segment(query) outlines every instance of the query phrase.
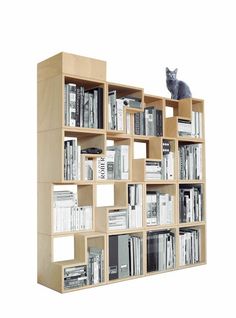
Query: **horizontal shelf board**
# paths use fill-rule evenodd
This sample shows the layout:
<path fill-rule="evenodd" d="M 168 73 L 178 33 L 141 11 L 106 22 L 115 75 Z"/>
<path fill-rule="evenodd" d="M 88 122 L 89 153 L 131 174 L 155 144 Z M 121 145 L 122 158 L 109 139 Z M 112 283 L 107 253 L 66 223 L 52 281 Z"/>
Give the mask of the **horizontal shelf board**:
<path fill-rule="evenodd" d="M 63 268 L 66 267 L 70 267 L 83 265 L 87 265 L 87 263 L 85 262 L 80 262 L 77 260 L 65 260 L 67 261 L 63 261 L 53 262 L 53 264 L 60 266 Z"/>
<path fill-rule="evenodd" d="M 177 269 L 184 269 L 193 267 L 197 266 L 206 265 L 206 264 L 205 260 L 204 262 L 200 262 L 192 264 L 185 265 L 181 266 L 178 266 Z"/>
<path fill-rule="evenodd" d="M 107 233 L 109 235 L 123 234 L 136 233 L 142 233 L 146 230 L 143 227 L 141 228 L 130 229 L 118 230 L 108 230 Z"/>
<path fill-rule="evenodd" d="M 145 229 L 146 232 L 152 231 L 167 230 L 176 229 L 177 227 L 177 225 L 175 224 L 167 224 L 165 225 L 156 225 L 146 226 Z"/>
<path fill-rule="evenodd" d="M 177 228 L 177 224 L 174 223 L 172 224 L 155 225 L 149 225 L 151 226 L 146 225 L 145 229 L 146 231 L 161 230 L 170 229 L 174 228 L 173 229 Z"/>
<path fill-rule="evenodd" d="M 193 222 L 183 223 L 179 223 L 179 228 L 187 227 L 202 226 L 206 225 L 206 222 L 204 221 L 200 221 L 202 222 Z"/>
<path fill-rule="evenodd" d="M 91 285 L 87 285 L 75 288 L 67 289 L 66 289 L 63 287 L 62 293 L 66 293 L 71 292 L 82 290 L 95 287 L 107 285 L 107 283 L 106 282 L 102 282 L 100 283 Z"/>
<path fill-rule="evenodd" d="M 156 101 L 159 100 L 163 100 L 166 98 L 159 96 L 157 96 L 152 94 L 148 94 L 144 93 L 144 97 L 147 103 L 151 103 Z"/>
<path fill-rule="evenodd" d="M 179 136 L 178 138 L 177 136 L 178 141 L 182 142 L 183 141 L 189 142 L 200 143 L 204 143 L 205 141 L 205 139 L 203 138 L 189 137 L 190 136 L 183 137 Z"/>
<path fill-rule="evenodd" d="M 122 130 L 113 130 L 110 129 L 106 130 L 107 135 L 125 135 L 130 138 L 130 134 L 126 134 L 126 131 Z"/>
<path fill-rule="evenodd" d="M 107 284 L 109 284 L 119 282 L 130 280 L 140 278 L 145 276 L 144 274 L 140 274 L 140 275 L 129 276 L 124 278 L 120 278 L 112 280 L 108 280 Z"/>
<path fill-rule="evenodd" d="M 162 185 L 167 184 L 171 184 L 175 185 L 177 182 L 177 180 L 155 180 L 149 179 L 144 181 L 146 182 L 144 183 L 149 184 L 155 184 L 160 185 L 164 184 Z"/>
<path fill-rule="evenodd" d="M 76 185 L 91 185 L 95 182 L 91 180 L 87 181 L 83 180 L 65 180 L 61 182 L 53 182 L 54 185 L 69 185 L 67 184 Z"/>
<path fill-rule="evenodd" d="M 112 183 L 121 182 L 125 182 L 127 183 L 131 181 L 131 179 L 115 179 L 113 180 L 109 179 L 107 180 L 96 180 L 95 183 L 103 184 L 104 183 Z"/>
<path fill-rule="evenodd" d="M 142 108 L 136 108 L 130 107 L 126 107 L 126 112 L 130 113 L 134 113 L 143 112 L 144 110 L 143 105 Z"/>
<path fill-rule="evenodd" d="M 146 272 L 146 275 L 144 276 L 149 276 L 154 275 L 161 274 L 174 271 L 178 268 L 175 267 L 173 268 L 160 271 L 159 271 Z"/>
<path fill-rule="evenodd" d="M 123 88 L 128 90 L 132 89 L 130 90 L 139 91 L 143 91 L 143 88 L 139 87 L 137 87 L 125 84 L 111 82 L 107 82 L 109 89 L 109 90 L 113 89 L 112 90 L 116 88 L 117 86 L 117 90 L 119 88 Z M 110 86 L 112 87 L 109 87 Z"/>
<path fill-rule="evenodd" d="M 101 85 L 106 83 L 106 81 L 104 81 L 96 79 L 90 78 L 92 79 L 85 77 L 77 76 L 73 74 L 65 73 L 63 73 L 64 79 L 66 82 L 67 83 L 76 83 L 80 84 L 82 82 L 89 84 L 91 84 L 91 87 L 94 87 L 94 85 Z"/>
<path fill-rule="evenodd" d="M 72 231 L 56 232 L 52 232 L 52 236 L 63 236 L 67 235 L 80 234 L 91 232 L 95 232 L 96 231 L 92 229 L 90 230 L 82 230 Z"/>
<path fill-rule="evenodd" d="M 139 135 L 134 134 L 133 137 L 135 142 L 136 141 L 141 140 L 145 140 L 147 141 L 151 138 L 156 137 L 158 136 L 153 136 Z M 162 137 L 157 137 L 160 138 Z"/>
<path fill-rule="evenodd" d="M 81 127 L 74 127 L 68 126 L 64 126 L 61 128 L 65 131 L 63 132 L 80 133 L 82 133 L 84 135 L 86 133 L 90 135 L 96 134 L 96 135 L 100 134 L 102 135 L 106 133 L 106 130 L 104 129 L 89 128 Z"/>
<path fill-rule="evenodd" d="M 202 180 L 183 180 L 179 179 L 178 182 L 180 184 L 201 184 L 205 183 L 205 181 L 201 179 Z"/>
<path fill-rule="evenodd" d="M 122 133 L 112 133 L 109 131 L 108 130 L 106 137 L 106 139 L 115 140 L 124 140 L 126 139 L 131 140 L 132 136 L 131 138 L 131 135 L 126 134 Z"/>

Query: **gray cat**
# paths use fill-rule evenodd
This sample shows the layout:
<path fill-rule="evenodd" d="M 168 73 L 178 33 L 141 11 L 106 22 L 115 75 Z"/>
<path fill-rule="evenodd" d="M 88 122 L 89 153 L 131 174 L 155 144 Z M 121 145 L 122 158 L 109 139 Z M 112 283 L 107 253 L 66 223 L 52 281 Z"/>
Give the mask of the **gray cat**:
<path fill-rule="evenodd" d="M 182 81 L 177 80 L 176 76 L 177 74 L 177 69 L 173 70 L 175 71 L 170 71 L 166 66 L 166 81 L 167 87 L 171 94 L 171 98 L 174 99 L 180 100 L 181 99 L 187 98 L 191 98 L 192 96 L 190 89 L 186 83 Z"/>

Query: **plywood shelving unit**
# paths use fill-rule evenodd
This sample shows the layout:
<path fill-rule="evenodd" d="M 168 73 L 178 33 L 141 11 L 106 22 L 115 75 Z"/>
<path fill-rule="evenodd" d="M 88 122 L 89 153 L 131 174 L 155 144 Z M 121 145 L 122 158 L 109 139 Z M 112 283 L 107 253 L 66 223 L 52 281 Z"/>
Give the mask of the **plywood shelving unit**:
<path fill-rule="evenodd" d="M 206 221 L 205 188 L 205 150 L 204 127 L 204 102 L 200 99 L 171 100 L 163 97 L 145 94 L 143 89 L 131 86 L 106 82 L 106 62 L 98 60 L 66 53 L 60 53 L 38 64 L 38 283 L 62 293 L 111 283 L 163 272 L 163 271 L 147 272 L 147 235 L 151 231 L 171 230 L 175 236 L 176 261 L 174 267 L 170 270 L 175 270 L 206 263 Z M 64 137 L 76 137 L 81 145 L 87 147 L 94 146 L 102 148 L 102 155 L 81 155 L 82 166 L 86 157 L 92 158 L 96 170 L 96 158 L 106 154 L 106 140 L 113 140 L 115 145 L 124 144 L 129 145 L 129 176 L 127 180 L 97 180 L 95 176 L 93 180 L 64 180 Z M 89 89 L 100 86 L 103 90 L 103 125 L 102 129 L 64 126 L 64 87 L 65 83 L 75 83 Z M 73 185 L 77 187 L 79 203 L 93 206 L 93 216 L 92 229 L 88 231 L 54 232 L 53 197 L 53 188 L 59 185 Z M 142 240 L 141 271 L 140 275 L 117 279 L 109 281 L 109 235 L 125 234 L 138 235 Z M 69 289 L 64 288 L 64 269 L 70 267 L 81 265 L 87 265 L 87 251 L 90 246 L 103 248 L 104 252 L 104 277 L 102 283 Z M 108 217 L 109 211 L 128 208 L 128 184 L 142 184 L 142 226 L 138 228 L 130 228 L 119 230 L 110 230 L 108 224 Z M 124 131 L 116 131 L 108 129 L 108 94 L 109 90 L 116 90 L 118 96 L 131 95 L 138 96 L 142 101 L 142 109 L 126 108 L 123 113 L 130 113 L 130 133 L 126 133 L 126 123 Z M 173 219 L 171 224 L 154 225 L 147 225 L 146 219 L 146 191 L 159 190 L 174 196 L 174 204 Z M 179 195 L 180 187 L 187 185 L 201 185 L 203 193 L 203 219 L 199 222 L 190 222 L 180 223 L 179 218 Z M 201 144 L 203 149 L 202 156 L 202 180 L 180 180 L 179 175 L 179 162 L 178 147 L 182 144 Z M 152 106 L 163 111 L 163 137 L 134 135 L 134 113 L 143 111 L 146 106 Z M 145 175 L 145 164 L 147 160 L 158 161 L 163 160 L 162 139 L 170 141 L 171 147 L 174 153 L 174 178 L 170 180 L 146 180 Z M 179 233 L 182 228 L 200 229 L 201 234 L 200 251 L 200 260 L 194 264 L 180 265 L 180 246 Z M 178 132 L 178 119 L 191 120 L 192 111 L 202 112 L 203 126 L 202 138 L 186 137 L 179 137 Z M 97 185 L 114 185 L 114 206 L 97 207 Z M 57 245 L 57 239 L 71 238 L 72 245 L 73 259 L 58 261 L 54 259 L 55 246 Z M 147 158 L 139 159 L 134 158 L 134 142 L 145 142 L 147 146 Z M 166 117 L 166 106 L 173 108 L 173 117 Z"/>

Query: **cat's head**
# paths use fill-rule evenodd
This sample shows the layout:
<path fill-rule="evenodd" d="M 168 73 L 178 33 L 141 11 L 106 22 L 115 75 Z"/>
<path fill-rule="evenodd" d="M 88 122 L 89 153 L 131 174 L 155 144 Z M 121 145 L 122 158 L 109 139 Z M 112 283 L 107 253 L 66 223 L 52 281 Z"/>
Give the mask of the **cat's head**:
<path fill-rule="evenodd" d="M 177 67 L 174 71 L 170 71 L 169 68 L 166 67 L 166 79 L 168 80 L 172 80 L 172 81 L 176 80 L 177 76 Z"/>

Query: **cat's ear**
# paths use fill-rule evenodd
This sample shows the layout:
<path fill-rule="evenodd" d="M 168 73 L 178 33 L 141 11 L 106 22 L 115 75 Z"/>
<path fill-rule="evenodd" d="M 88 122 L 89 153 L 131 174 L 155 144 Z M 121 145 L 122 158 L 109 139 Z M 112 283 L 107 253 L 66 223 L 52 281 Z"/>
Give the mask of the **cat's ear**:
<path fill-rule="evenodd" d="M 177 74 L 178 69 L 176 68 L 174 71 L 175 74 Z"/>
<path fill-rule="evenodd" d="M 166 72 L 169 72 L 169 68 L 167 66 L 166 68 Z"/>

